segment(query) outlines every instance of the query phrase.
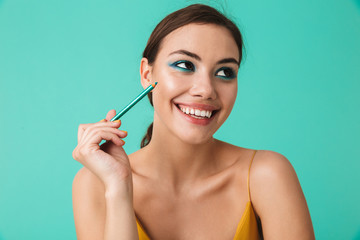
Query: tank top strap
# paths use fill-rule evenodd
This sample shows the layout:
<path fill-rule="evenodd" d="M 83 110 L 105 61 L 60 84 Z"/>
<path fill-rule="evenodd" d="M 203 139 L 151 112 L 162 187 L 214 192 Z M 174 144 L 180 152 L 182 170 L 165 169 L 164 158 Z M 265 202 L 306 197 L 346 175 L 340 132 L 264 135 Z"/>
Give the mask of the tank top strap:
<path fill-rule="evenodd" d="M 255 155 L 257 151 L 258 150 L 254 150 L 254 152 L 252 156 L 252 158 L 249 165 L 247 180 L 247 184 L 248 196 L 248 200 L 251 201 L 250 192 L 250 181 L 249 183 L 250 178 L 249 180 L 250 174 L 250 169 Z"/>

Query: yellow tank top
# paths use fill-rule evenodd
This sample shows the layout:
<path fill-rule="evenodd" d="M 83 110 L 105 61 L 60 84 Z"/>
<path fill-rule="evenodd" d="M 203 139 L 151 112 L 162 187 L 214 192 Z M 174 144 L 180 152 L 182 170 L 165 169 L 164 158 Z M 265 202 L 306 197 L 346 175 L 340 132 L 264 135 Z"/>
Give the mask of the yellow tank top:
<path fill-rule="evenodd" d="M 255 155 L 257 150 L 255 150 L 251 160 L 250 163 L 248 171 L 247 182 L 248 197 L 249 201 L 247 202 L 245 210 L 237 227 L 233 240 L 257 240 L 261 239 L 256 219 L 254 211 L 252 205 L 250 196 L 249 181 L 250 168 Z M 136 218 L 139 240 L 151 240 L 149 236 L 146 233 L 143 227 L 138 219 Z"/>

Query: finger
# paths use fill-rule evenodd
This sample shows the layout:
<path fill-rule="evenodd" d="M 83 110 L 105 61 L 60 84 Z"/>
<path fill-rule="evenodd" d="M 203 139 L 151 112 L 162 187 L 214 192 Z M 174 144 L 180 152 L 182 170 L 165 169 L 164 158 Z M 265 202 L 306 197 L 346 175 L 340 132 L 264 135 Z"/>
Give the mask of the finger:
<path fill-rule="evenodd" d="M 119 128 L 121 124 L 120 121 L 109 122 L 105 119 L 103 119 L 98 122 L 98 123 L 81 124 L 79 125 L 78 134 L 78 142 L 81 142 L 84 136 L 85 132 L 89 130 L 90 128 L 98 126 L 109 126 L 115 128 Z"/>
<path fill-rule="evenodd" d="M 90 124 L 80 124 L 78 128 L 78 142 L 81 141 L 83 134 L 86 129 L 92 125 L 94 124 L 92 123 L 88 123 Z M 108 121 L 105 119 L 103 119 L 98 122 L 104 122 Z"/>
<path fill-rule="evenodd" d="M 104 140 L 112 141 L 115 145 L 121 146 L 125 144 L 125 142 L 121 139 L 119 135 L 124 135 L 123 133 L 119 134 L 119 132 L 107 131 L 108 129 L 106 130 L 100 130 L 88 135 L 88 139 L 86 141 L 91 144 L 100 144 L 101 141 Z M 118 130 L 116 129 L 111 129 L 114 130 Z M 119 129 L 118 131 L 120 131 Z"/>
<path fill-rule="evenodd" d="M 109 121 L 116 115 L 116 110 L 113 109 L 109 111 L 106 116 L 106 120 Z"/>
<path fill-rule="evenodd" d="M 95 126 L 95 125 L 90 128 L 87 129 L 83 135 L 83 138 L 81 139 L 81 143 L 93 143 L 92 140 L 96 134 L 97 135 L 100 132 L 107 132 L 115 134 L 119 137 L 121 138 L 125 138 L 127 135 L 127 131 L 123 131 L 116 128 L 111 127 L 107 126 Z M 109 122 L 112 123 L 114 122 Z"/>
<path fill-rule="evenodd" d="M 80 142 L 84 133 L 84 131 L 92 124 L 80 124 L 78 128 L 78 142 Z"/>

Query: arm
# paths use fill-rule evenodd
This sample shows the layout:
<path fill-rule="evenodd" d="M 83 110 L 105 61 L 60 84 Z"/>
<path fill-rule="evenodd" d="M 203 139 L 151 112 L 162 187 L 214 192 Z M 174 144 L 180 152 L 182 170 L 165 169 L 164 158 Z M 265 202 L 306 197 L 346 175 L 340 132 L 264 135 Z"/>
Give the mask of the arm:
<path fill-rule="evenodd" d="M 116 191 L 117 192 L 108 192 L 105 194 L 106 202 L 106 214 L 105 235 L 104 239 L 108 240 L 113 239 L 122 239 L 126 240 L 130 239 L 137 240 L 139 239 L 137 229 L 136 221 L 134 212 L 133 207 L 132 197 L 128 197 L 124 198 L 122 194 Z"/>
<path fill-rule="evenodd" d="M 122 239 L 127 240 L 138 240 L 138 235 L 134 211 L 133 209 L 132 172 L 128 157 L 122 146 L 126 143 L 121 139 L 127 136 L 126 131 L 122 131 L 118 129 L 121 125 L 120 120 L 112 122 L 109 120 L 116 115 L 115 110 L 110 110 L 107 115 L 106 118 L 97 123 L 85 124 L 80 124 L 78 132 L 78 143 L 73 152 L 73 158 L 82 164 L 86 168 L 81 169 L 75 177 L 73 184 L 73 206 L 75 225 L 78 238 L 86 240 L 93 239 L 118 240 Z M 108 141 L 100 146 L 101 140 L 106 140 Z"/>
<path fill-rule="evenodd" d="M 106 191 L 102 182 L 92 173 L 87 168 L 82 168 L 76 175 L 73 182 L 73 208 L 76 231 L 78 240 L 121 239 L 134 239 L 138 239 L 136 223 L 132 202 L 132 197 L 127 197 L 118 191 Z"/>
<path fill-rule="evenodd" d="M 311 240 L 315 239 L 314 232 L 308 207 L 297 176 L 290 162 L 281 154 L 271 151 L 262 151 L 255 159 L 252 167 L 250 185 L 252 200 L 255 209 L 261 220 L 264 238 L 267 240 L 297 239 L 306 240 Z"/>

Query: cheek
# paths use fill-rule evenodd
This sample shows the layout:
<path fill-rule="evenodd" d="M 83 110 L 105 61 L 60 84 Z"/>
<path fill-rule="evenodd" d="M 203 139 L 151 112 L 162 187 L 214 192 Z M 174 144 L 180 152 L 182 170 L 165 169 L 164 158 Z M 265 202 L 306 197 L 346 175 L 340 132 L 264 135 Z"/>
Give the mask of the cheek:
<path fill-rule="evenodd" d="M 220 92 L 218 93 L 221 94 L 221 97 L 223 104 L 229 107 L 231 107 L 234 105 L 237 95 L 237 81 L 236 81 L 232 84 L 226 85 L 223 87 L 222 87 Z"/>
<path fill-rule="evenodd" d="M 159 80 L 159 86 L 161 90 L 162 93 L 166 95 L 177 92 L 177 88 L 178 90 L 181 86 L 180 81 L 178 81 L 172 77 L 168 75 Z"/>
<path fill-rule="evenodd" d="M 179 74 L 169 71 L 163 70 L 165 71 L 159 71 L 155 73 L 157 74 L 153 74 L 153 80 L 157 81 L 158 83 L 157 88 L 156 86 L 156 91 L 153 92 L 153 99 L 154 107 L 158 106 L 171 105 L 171 100 L 176 97 L 180 95 L 187 87 L 185 82 L 183 78 Z"/>
<path fill-rule="evenodd" d="M 172 70 L 171 68 L 167 67 L 162 71 L 157 73 L 156 77 L 159 83 L 161 83 L 162 89 L 163 90 L 172 93 L 178 92 L 178 89 L 184 88 L 184 86 L 186 83 L 187 77 L 184 76 L 184 74 L 178 71 Z"/>

